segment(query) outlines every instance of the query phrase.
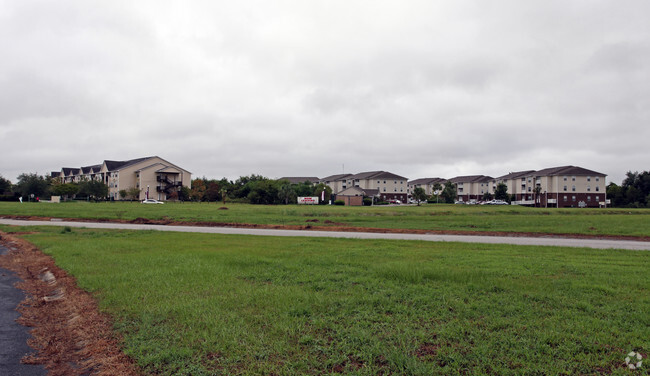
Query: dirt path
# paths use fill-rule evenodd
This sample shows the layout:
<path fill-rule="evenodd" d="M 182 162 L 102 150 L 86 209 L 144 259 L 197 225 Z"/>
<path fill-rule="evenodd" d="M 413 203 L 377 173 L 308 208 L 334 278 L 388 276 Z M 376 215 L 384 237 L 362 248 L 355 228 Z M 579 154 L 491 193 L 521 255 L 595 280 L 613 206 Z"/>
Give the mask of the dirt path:
<path fill-rule="evenodd" d="M 113 332 L 110 318 L 100 313 L 93 297 L 77 287 L 75 279 L 56 266 L 53 260 L 29 243 L 19 238 L 0 232 L 0 242 L 10 250 L 7 254 L 0 256 L 0 267 L 13 271 L 22 281 L 15 286 L 25 291 L 27 298 L 19 305 L 18 310 L 22 316 L 18 319 L 19 323 L 31 328 L 32 338 L 27 343 L 38 352 L 21 360 L 24 364 L 42 364 L 49 371 L 49 375 L 116 375 L 116 376 L 141 374 L 133 361 L 122 352 L 121 339 Z"/>

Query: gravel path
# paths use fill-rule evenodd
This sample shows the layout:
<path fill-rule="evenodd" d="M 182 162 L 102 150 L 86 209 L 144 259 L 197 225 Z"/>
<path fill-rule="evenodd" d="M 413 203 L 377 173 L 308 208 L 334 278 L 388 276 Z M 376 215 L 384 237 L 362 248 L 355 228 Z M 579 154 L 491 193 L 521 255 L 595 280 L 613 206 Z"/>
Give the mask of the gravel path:
<path fill-rule="evenodd" d="M 310 230 L 287 230 L 211 227 L 117 223 L 69 222 L 56 220 L 46 221 L 40 221 L 5 219 L 0 219 L 0 224 L 23 226 L 33 226 L 37 225 L 83 227 L 90 228 L 111 229 L 148 230 L 183 232 L 272 236 L 307 237 L 318 237 L 368 239 L 411 240 L 447 242 L 485 243 L 494 244 L 581 247 L 600 249 L 650 250 L 650 242 L 626 240 L 598 239 L 579 239 L 555 237 L 536 237 L 464 235 L 415 234 L 376 233 L 354 232 L 341 232 Z"/>

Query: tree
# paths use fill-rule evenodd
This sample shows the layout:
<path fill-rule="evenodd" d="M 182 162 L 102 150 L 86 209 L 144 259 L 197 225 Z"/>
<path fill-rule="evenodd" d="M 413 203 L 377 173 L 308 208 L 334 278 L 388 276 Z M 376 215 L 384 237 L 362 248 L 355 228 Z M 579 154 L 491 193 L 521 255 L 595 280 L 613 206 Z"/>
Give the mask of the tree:
<path fill-rule="evenodd" d="M 46 178 L 35 173 L 24 173 L 18 176 L 18 182 L 15 187 L 16 192 L 20 193 L 21 196 L 30 196 L 32 193 L 36 198 L 45 195 L 48 191 L 50 183 Z"/>
<path fill-rule="evenodd" d="M 123 190 L 119 190 L 119 195 L 122 200 L 126 199 L 126 198 L 128 195 L 128 193 L 126 189 L 121 189 Z"/>
<path fill-rule="evenodd" d="M 52 185 L 51 190 L 51 194 L 64 197 L 73 196 L 78 193 L 79 189 L 78 184 L 74 183 L 69 183 L 61 184 L 57 183 Z"/>
<path fill-rule="evenodd" d="M 290 202 L 295 202 L 297 195 L 293 186 L 286 180 L 282 180 L 278 182 L 279 184 L 278 192 L 279 198 L 286 206 Z"/>
<path fill-rule="evenodd" d="M 11 192 L 12 184 L 9 180 L 2 177 L 2 175 L 0 175 L 0 195 L 6 194 L 10 192 Z"/>
<path fill-rule="evenodd" d="M 420 206 L 420 202 L 425 200 L 428 198 L 424 189 L 420 187 L 415 187 L 412 194 L 413 198 L 417 201 L 417 205 Z"/>
<path fill-rule="evenodd" d="M 537 207 L 538 202 L 538 198 L 540 197 L 541 190 L 542 190 L 541 186 L 537 185 L 534 189 L 535 205 L 533 206 Z"/>
<path fill-rule="evenodd" d="M 141 189 L 136 187 L 132 187 L 127 189 L 127 197 L 130 197 L 131 200 L 139 200 L 141 191 Z"/>
<path fill-rule="evenodd" d="M 490 201 L 495 197 L 489 192 L 485 192 L 482 197 L 482 200 L 485 201 Z"/>
<path fill-rule="evenodd" d="M 433 186 L 433 194 L 435 195 L 436 199 L 436 203 L 440 202 L 439 201 L 439 197 L 442 191 L 443 187 L 440 182 L 436 182 Z"/>
<path fill-rule="evenodd" d="M 192 180 L 191 185 L 192 187 L 190 196 L 193 201 L 199 201 L 199 202 L 204 200 L 204 196 L 206 189 L 205 182 L 201 179 L 194 179 L 196 180 Z"/>
<path fill-rule="evenodd" d="M 441 194 L 440 195 L 446 203 L 454 203 L 456 199 L 457 195 L 457 191 L 456 184 L 453 183 L 449 181 L 445 183 L 445 184 Z"/>
<path fill-rule="evenodd" d="M 83 181 L 79 183 L 79 193 L 81 196 L 85 196 L 89 198 L 98 199 L 106 198 L 108 195 L 108 186 L 100 181 L 93 180 L 91 181 Z"/>
<path fill-rule="evenodd" d="M 277 181 L 267 180 L 259 180 L 246 183 L 249 188 L 249 193 L 247 197 L 251 204 L 275 204 L 279 202 L 278 188 Z"/>
<path fill-rule="evenodd" d="M 494 195 L 496 200 L 510 201 L 510 197 L 508 194 L 507 190 L 507 186 L 505 183 L 501 182 L 496 186 L 495 193 Z"/>
<path fill-rule="evenodd" d="M 191 190 L 186 186 L 182 186 L 180 191 L 179 194 L 179 200 L 183 201 L 190 200 L 191 198 Z"/>
<path fill-rule="evenodd" d="M 324 198 L 325 199 L 320 202 L 320 204 L 327 204 L 332 194 L 332 188 L 327 185 L 324 183 L 320 183 L 314 187 L 312 193 L 314 196 L 318 196 L 320 200 L 321 199 L 323 198 L 323 191 L 325 191 Z"/>

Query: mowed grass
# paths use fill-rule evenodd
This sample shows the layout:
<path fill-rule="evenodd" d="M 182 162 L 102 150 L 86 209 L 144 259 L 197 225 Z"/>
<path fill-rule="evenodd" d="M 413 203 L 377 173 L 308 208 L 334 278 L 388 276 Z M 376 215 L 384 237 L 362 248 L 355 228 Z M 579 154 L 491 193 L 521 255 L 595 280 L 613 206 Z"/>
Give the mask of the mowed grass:
<path fill-rule="evenodd" d="M 326 226 L 349 226 L 370 228 L 469 231 L 535 232 L 539 233 L 601 235 L 650 236 L 650 209 L 553 209 L 512 206 L 442 205 L 353 207 L 331 206 L 309 206 L 289 205 L 267 206 L 226 203 L 227 210 L 219 210 L 221 203 L 167 203 L 163 205 L 147 205 L 125 202 L 103 203 L 70 202 L 58 204 L 0 202 L 0 215 L 24 215 L 69 218 L 116 219 L 132 220 L 138 218 L 231 223 Z"/>
<path fill-rule="evenodd" d="M 23 236 L 54 257 L 58 265 L 76 276 L 79 285 L 97 296 L 102 309 L 114 317 L 116 329 L 124 335 L 127 353 L 135 358 L 149 375 L 311 375 L 334 374 L 372 375 L 537 374 L 542 375 L 611 373 L 629 375 L 623 361 L 629 351 L 650 352 L 650 252 L 405 241 L 265 237 L 97 230 L 1 226 L 4 231 L 39 231 Z M 634 374 L 648 374 L 646 366 Z"/>

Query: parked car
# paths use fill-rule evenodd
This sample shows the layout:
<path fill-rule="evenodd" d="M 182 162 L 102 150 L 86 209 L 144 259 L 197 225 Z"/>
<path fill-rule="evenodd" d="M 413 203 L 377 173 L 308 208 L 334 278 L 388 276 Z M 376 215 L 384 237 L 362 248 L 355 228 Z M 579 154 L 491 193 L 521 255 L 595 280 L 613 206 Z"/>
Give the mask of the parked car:
<path fill-rule="evenodd" d="M 509 205 L 508 202 L 502 200 L 498 200 L 494 199 L 496 200 L 492 200 L 485 203 L 487 205 Z"/>
<path fill-rule="evenodd" d="M 164 202 L 153 199 L 146 199 L 141 202 L 143 204 L 164 204 Z"/>

